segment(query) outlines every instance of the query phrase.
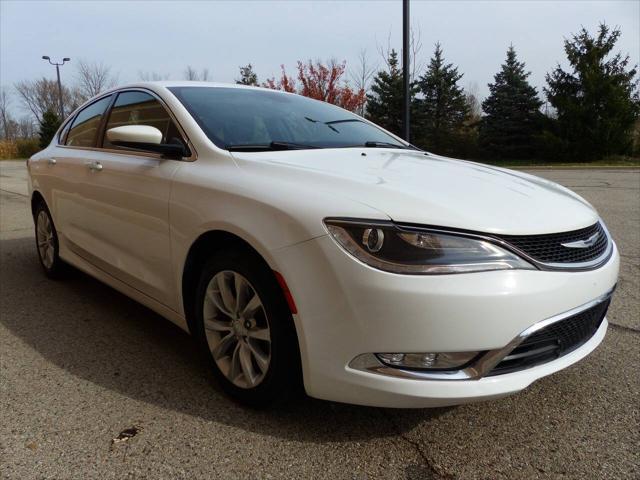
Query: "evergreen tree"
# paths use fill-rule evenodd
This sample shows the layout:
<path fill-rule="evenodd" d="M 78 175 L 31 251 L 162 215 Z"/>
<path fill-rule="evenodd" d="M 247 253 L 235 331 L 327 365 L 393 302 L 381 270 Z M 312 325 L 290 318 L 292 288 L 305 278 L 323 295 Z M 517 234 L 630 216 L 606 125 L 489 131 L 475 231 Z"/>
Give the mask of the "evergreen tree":
<path fill-rule="evenodd" d="M 403 75 L 399 65 L 398 55 L 396 51 L 392 49 L 387 60 L 388 69 L 379 71 L 373 79 L 370 89 L 372 93 L 367 94 L 366 118 L 397 135 L 402 137 L 403 127 L 403 102 L 404 98 L 403 83 Z M 415 95 L 419 89 L 415 83 L 411 87 L 411 97 L 412 109 L 414 109 L 415 101 Z"/>
<path fill-rule="evenodd" d="M 42 121 L 40 122 L 39 139 L 39 143 L 41 148 L 46 148 L 50 143 L 59 127 L 61 122 L 57 114 L 50 109 L 44 112 Z"/>
<path fill-rule="evenodd" d="M 634 78 L 637 72 L 635 68 L 628 69 L 630 57 L 619 54 L 610 55 L 621 33 L 619 29 L 611 31 L 605 24 L 601 24 L 597 36 L 593 37 L 584 28 L 570 39 L 565 40 L 565 51 L 572 71 L 566 72 L 558 65 L 555 70 L 546 76 L 547 84 L 545 91 L 549 101 L 557 112 L 556 129 L 565 156 L 578 160 L 601 158 L 606 155 L 630 153 L 632 141 L 633 127 L 640 113 L 640 102 L 637 84 Z"/>
<path fill-rule="evenodd" d="M 458 69 L 451 64 L 446 64 L 444 60 L 441 45 L 437 42 L 435 51 L 427 70 L 424 75 L 420 77 L 419 86 L 423 96 L 418 102 L 418 113 L 414 121 L 420 128 L 419 143 L 429 150 L 441 154 L 455 154 L 456 146 L 461 139 L 463 125 L 469 113 L 469 108 L 463 88 L 458 85 L 458 81 L 462 78 L 463 74 L 458 73 Z"/>
<path fill-rule="evenodd" d="M 236 80 L 236 84 L 240 84 L 254 86 L 259 86 L 257 75 L 253 70 L 251 62 L 243 67 L 239 67 L 241 78 Z"/>
<path fill-rule="evenodd" d="M 534 143 L 535 137 L 539 132 L 541 124 L 541 114 L 539 110 L 542 104 L 537 95 L 536 89 L 529 84 L 527 78 L 531 73 L 525 71 L 525 63 L 518 61 L 514 47 L 510 46 L 507 52 L 506 62 L 502 65 L 501 70 L 494 77 L 494 83 L 489 84 L 490 94 L 482 104 L 485 115 L 480 123 L 479 140 L 482 147 L 489 153 L 506 158 L 529 158 L 533 155 L 535 148 Z"/>

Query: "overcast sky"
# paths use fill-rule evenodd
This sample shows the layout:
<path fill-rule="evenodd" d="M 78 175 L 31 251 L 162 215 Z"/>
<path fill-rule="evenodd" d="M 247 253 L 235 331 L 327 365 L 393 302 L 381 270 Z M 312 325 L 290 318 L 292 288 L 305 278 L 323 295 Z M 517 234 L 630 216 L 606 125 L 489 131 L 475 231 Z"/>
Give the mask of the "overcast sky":
<path fill-rule="evenodd" d="M 156 72 L 180 80 L 186 65 L 209 69 L 215 81 L 230 82 L 238 77 L 238 66 L 251 62 L 261 79 L 278 74 L 280 64 L 284 64 L 293 75 L 296 60 L 337 58 L 353 66 L 360 50 L 365 48 L 372 62 L 381 64 L 376 45 L 386 45 L 390 34 L 392 45 L 399 49 L 401 42 L 402 14 L 401 1 L 260 1 L 246 2 L 128 1 L 0 1 L 0 85 L 10 87 L 18 80 L 55 75 L 55 70 L 40 58 L 44 54 L 53 58 L 72 57 L 72 63 L 62 68 L 63 82 L 73 81 L 75 63 L 79 58 L 109 64 L 121 83 L 139 80 L 140 72 Z M 413 0 L 411 4 L 412 26 L 421 32 L 423 47 L 420 61 L 426 63 L 436 41 L 442 42 L 446 60 L 460 66 L 463 87 L 477 84 L 481 97 L 487 94 L 487 86 L 504 58 L 507 46 L 512 42 L 532 73 L 531 82 L 540 89 L 546 72 L 563 60 L 563 39 L 583 26 L 594 32 L 600 21 L 622 27 L 622 36 L 617 48 L 631 55 L 632 64 L 640 61 L 640 1 L 425 1 Z"/>

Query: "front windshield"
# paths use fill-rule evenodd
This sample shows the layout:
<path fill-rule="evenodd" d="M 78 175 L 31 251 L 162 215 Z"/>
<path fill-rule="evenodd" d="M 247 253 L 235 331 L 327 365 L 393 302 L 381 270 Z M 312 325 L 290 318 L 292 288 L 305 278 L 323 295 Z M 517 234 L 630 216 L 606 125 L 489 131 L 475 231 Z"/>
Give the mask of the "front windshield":
<path fill-rule="evenodd" d="M 189 86 L 168 88 L 188 110 L 212 142 L 222 149 L 246 151 L 258 151 L 279 149 L 369 147 L 412 148 L 379 128 L 368 124 L 360 117 L 333 105 L 296 95 L 291 95 L 266 89 L 253 89 Z"/>

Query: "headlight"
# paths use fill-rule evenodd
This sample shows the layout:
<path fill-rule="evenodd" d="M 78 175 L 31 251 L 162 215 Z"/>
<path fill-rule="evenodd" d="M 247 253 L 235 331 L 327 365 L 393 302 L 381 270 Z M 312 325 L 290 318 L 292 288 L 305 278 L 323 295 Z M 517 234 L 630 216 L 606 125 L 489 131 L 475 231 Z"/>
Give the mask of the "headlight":
<path fill-rule="evenodd" d="M 361 221 L 334 219 L 326 219 L 325 224 L 333 239 L 349 253 L 362 262 L 375 268 L 389 272 L 407 274 L 446 274 L 511 269 L 535 269 L 535 267 L 515 254 L 488 241 L 461 234 L 428 229 L 412 230 L 402 229 L 390 222 Z"/>

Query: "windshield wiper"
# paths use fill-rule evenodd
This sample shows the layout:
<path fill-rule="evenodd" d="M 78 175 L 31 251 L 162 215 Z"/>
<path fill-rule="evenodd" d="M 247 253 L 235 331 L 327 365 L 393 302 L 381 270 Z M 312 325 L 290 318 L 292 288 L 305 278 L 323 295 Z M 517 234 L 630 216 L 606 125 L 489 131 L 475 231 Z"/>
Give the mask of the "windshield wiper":
<path fill-rule="evenodd" d="M 317 146 L 304 144 L 300 144 L 289 142 L 273 141 L 268 144 L 244 144 L 226 145 L 225 148 L 229 151 L 247 152 L 264 151 L 294 150 L 307 149 L 313 149 L 322 148 Z"/>
<path fill-rule="evenodd" d="M 413 147 L 393 143 L 389 142 L 375 141 L 366 141 L 364 144 L 365 147 L 374 148 L 395 148 L 404 149 L 406 148 L 409 149 Z"/>

